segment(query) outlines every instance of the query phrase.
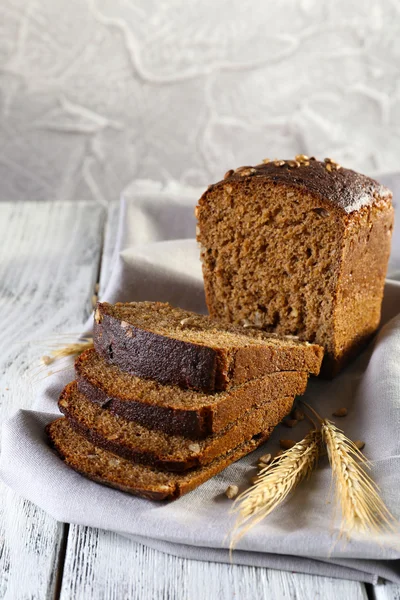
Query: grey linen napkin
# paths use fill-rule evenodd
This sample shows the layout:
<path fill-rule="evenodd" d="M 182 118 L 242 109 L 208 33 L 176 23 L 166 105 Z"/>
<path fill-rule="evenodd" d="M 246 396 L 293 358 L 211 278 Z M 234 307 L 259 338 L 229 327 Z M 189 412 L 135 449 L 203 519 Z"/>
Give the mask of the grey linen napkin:
<path fill-rule="evenodd" d="M 111 530 L 173 555 L 201 560 L 228 562 L 227 537 L 235 518 L 228 513 L 231 503 L 224 495 L 227 485 L 234 483 L 245 487 L 258 456 L 268 451 L 275 451 L 281 432 L 278 428 L 264 447 L 237 462 L 183 498 L 167 504 L 143 500 L 89 481 L 67 467 L 48 447 L 43 426 L 59 414 L 56 403 L 63 385 L 73 378 L 73 372 L 54 375 L 35 403 L 33 411 L 19 411 L 4 426 L 0 470 L 1 477 L 6 484 L 59 520 Z M 102 299 L 110 301 L 163 300 L 204 313 L 205 307 L 199 253 L 193 237 L 195 226 L 193 208 L 201 191 L 175 186 L 164 189 L 144 182 L 127 193 L 121 204 L 119 233 L 108 286 Z M 333 500 L 330 493 L 331 473 L 326 459 L 322 459 L 318 470 L 276 511 L 241 539 L 233 555 L 234 563 L 352 579 L 374 583 L 380 577 L 400 583 L 400 533 L 377 537 L 356 537 L 348 541 L 339 540 L 340 518 L 333 516 Z M 327 417 L 339 406 L 348 406 L 349 416 L 341 424 L 350 438 L 366 440 L 366 455 L 372 462 L 372 475 L 381 488 L 383 498 L 394 515 L 400 519 L 400 435 L 400 280 L 400 232 L 397 224 L 388 281 L 386 286 L 382 325 L 379 333 L 364 353 L 333 381 L 311 380 L 304 399 Z M 385 182 L 400 189 L 400 177 L 391 176 Z M 307 428 L 304 423 L 292 432 L 300 440 Z"/>

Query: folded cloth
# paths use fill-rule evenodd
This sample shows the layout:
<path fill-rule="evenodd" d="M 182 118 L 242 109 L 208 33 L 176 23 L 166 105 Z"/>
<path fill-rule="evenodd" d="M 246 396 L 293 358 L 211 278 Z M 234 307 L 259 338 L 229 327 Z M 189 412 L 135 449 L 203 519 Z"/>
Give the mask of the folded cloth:
<path fill-rule="evenodd" d="M 281 431 L 276 430 L 265 446 L 234 464 L 189 494 L 171 503 L 159 503 L 133 497 L 87 480 L 67 467 L 49 448 L 43 427 L 59 414 L 56 402 L 63 385 L 74 377 L 71 371 L 52 376 L 47 387 L 36 400 L 33 411 L 19 411 L 4 426 L 0 474 L 5 483 L 59 520 L 111 530 L 168 553 L 193 559 L 229 562 L 228 535 L 234 525 L 234 517 L 228 513 L 232 503 L 224 495 L 225 488 L 232 483 L 245 487 L 260 454 L 276 450 Z M 377 536 L 356 536 L 350 540 L 339 539 L 340 513 L 335 516 L 331 494 L 331 473 L 327 459 L 322 459 L 318 468 L 309 481 L 303 483 L 283 505 L 241 539 L 232 557 L 234 563 L 352 579 L 374 583 L 379 577 L 400 583 L 400 532 Z M 162 190 L 152 183 L 139 184 L 122 200 L 119 232 L 108 285 L 102 298 L 107 301 L 162 300 L 196 311 L 206 312 L 199 255 L 193 236 L 195 225 L 193 210 L 201 191 L 173 186 Z M 381 330 L 373 342 L 355 362 L 332 381 L 311 379 L 305 399 L 323 415 L 329 417 L 335 409 L 344 405 L 349 411 L 347 418 L 339 423 L 350 438 L 366 440 L 365 452 L 372 464 L 372 475 L 380 487 L 384 501 L 395 516 L 400 519 L 400 438 L 398 434 L 400 421 L 400 282 L 395 279 L 400 270 L 400 232 L 397 226 L 390 268 L 393 279 L 387 280 Z M 293 430 L 293 437 L 300 439 L 308 429 L 304 421 Z M 400 179 L 393 176 L 387 183 L 400 185 Z"/>

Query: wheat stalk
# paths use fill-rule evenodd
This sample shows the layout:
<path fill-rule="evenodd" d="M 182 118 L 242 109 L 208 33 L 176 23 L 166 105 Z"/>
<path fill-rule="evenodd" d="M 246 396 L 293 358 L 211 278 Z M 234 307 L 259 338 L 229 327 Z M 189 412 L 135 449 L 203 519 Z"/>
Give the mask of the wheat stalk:
<path fill-rule="evenodd" d="M 93 339 L 90 337 L 85 337 L 82 341 L 78 342 L 71 343 L 61 347 L 53 351 L 48 355 L 42 356 L 41 360 L 45 365 L 49 365 L 58 360 L 67 357 L 73 356 L 77 356 L 86 350 L 93 348 Z"/>
<path fill-rule="evenodd" d="M 278 506 L 283 502 L 286 498 L 303 479 L 310 476 L 317 463 L 320 451 L 321 441 L 321 432 L 313 428 L 305 437 L 282 455 L 274 459 L 271 464 L 260 471 L 256 482 L 252 487 L 245 491 L 236 499 L 231 511 L 239 515 L 232 531 L 230 547 L 231 551 L 240 539 L 254 526 L 266 517 Z"/>
<path fill-rule="evenodd" d="M 332 478 L 335 483 L 335 489 L 336 505 L 341 507 L 342 521 L 340 535 L 344 533 L 349 537 L 352 531 L 371 532 L 377 533 L 383 530 L 393 529 L 394 518 L 385 505 L 379 495 L 379 488 L 366 471 L 365 468 L 370 468 L 370 464 L 354 443 L 339 429 L 327 419 L 322 419 L 321 424 L 321 431 L 323 440 L 326 444 L 328 455 L 332 470 Z"/>

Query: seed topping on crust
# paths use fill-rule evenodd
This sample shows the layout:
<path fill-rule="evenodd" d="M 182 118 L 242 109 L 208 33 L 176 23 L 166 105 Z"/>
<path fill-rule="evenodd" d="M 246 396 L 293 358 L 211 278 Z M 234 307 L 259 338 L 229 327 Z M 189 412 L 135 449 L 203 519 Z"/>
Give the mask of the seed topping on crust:
<path fill-rule="evenodd" d="M 339 170 L 341 167 L 341 165 L 337 163 L 337 162 L 330 158 L 325 158 L 324 160 L 326 169 L 330 172 L 334 171 L 335 170 Z"/>
<path fill-rule="evenodd" d="M 311 161 L 317 161 L 314 156 L 310 157 L 304 154 L 297 154 L 293 160 L 282 160 L 276 158 L 272 160 L 268 158 L 264 158 L 256 167 L 261 167 L 264 165 L 271 163 L 278 167 L 282 167 L 285 166 L 289 168 L 309 167 Z M 235 169 L 236 170 L 231 169 L 226 172 L 223 179 L 229 179 L 232 175 L 236 174 L 244 177 L 253 175 L 257 173 L 257 168 L 250 166 L 242 166 Z M 336 171 L 340 169 L 342 166 L 331 158 L 324 158 L 324 166 L 328 172 Z"/>

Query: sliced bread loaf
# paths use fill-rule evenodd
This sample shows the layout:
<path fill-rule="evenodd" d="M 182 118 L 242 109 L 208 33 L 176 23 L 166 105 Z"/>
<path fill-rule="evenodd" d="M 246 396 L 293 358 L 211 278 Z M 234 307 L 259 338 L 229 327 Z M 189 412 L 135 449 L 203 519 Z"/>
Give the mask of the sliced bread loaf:
<path fill-rule="evenodd" d="M 289 337 L 278 337 L 253 328 L 231 325 L 224 325 L 206 316 L 196 314 L 158 302 L 134 302 L 125 304 L 119 303 L 115 304 L 99 303 L 95 312 L 94 335 L 95 348 L 107 361 L 136 376 L 153 379 L 164 384 L 172 384 L 207 392 L 222 391 L 269 373 L 279 371 L 304 371 L 318 375 L 324 353 L 320 346 L 304 343 Z"/>
<path fill-rule="evenodd" d="M 266 440 L 268 433 L 263 437 L 259 435 L 228 453 L 216 459 L 208 465 L 182 474 L 168 473 L 149 466 L 135 464 L 128 460 L 96 446 L 75 431 L 65 417 L 48 424 L 46 429 L 51 444 L 67 465 L 83 475 L 95 481 L 138 496 L 154 500 L 174 499 L 192 490 L 221 471 L 230 464 L 254 450 Z"/>
<path fill-rule="evenodd" d="M 154 381 L 133 376 L 115 366 L 109 364 L 93 350 L 87 350 L 77 359 L 75 366 L 79 391 L 83 393 L 89 400 L 109 409 L 113 413 L 151 428 L 174 434 L 198 438 L 220 432 L 231 423 L 240 418 L 253 407 L 269 405 L 278 398 L 292 397 L 305 392 L 308 377 L 307 373 L 292 371 L 272 373 L 258 379 L 247 382 L 230 390 L 211 395 L 170 385 L 162 385 Z"/>
<path fill-rule="evenodd" d="M 152 465 L 162 470 L 181 471 L 207 464 L 216 458 L 227 453 L 241 444 L 250 440 L 257 434 L 266 435 L 292 410 L 293 398 L 281 398 L 269 403 L 265 406 L 253 409 L 248 412 L 245 419 L 240 419 L 221 432 L 198 441 L 179 435 L 171 435 L 145 427 L 135 422 L 114 415 L 109 411 L 91 402 L 78 391 L 76 382 L 67 385 L 60 397 L 58 404 L 61 412 L 66 416 L 73 427 L 87 439 L 97 445 L 135 462 Z"/>

